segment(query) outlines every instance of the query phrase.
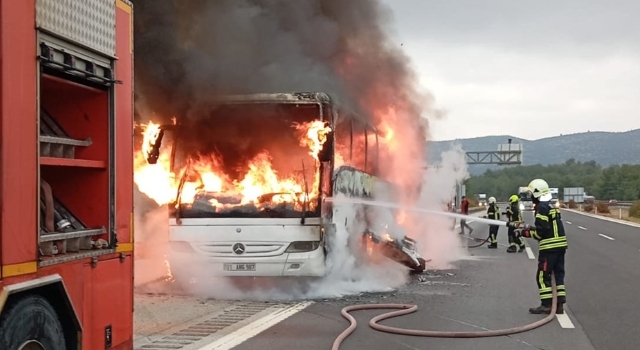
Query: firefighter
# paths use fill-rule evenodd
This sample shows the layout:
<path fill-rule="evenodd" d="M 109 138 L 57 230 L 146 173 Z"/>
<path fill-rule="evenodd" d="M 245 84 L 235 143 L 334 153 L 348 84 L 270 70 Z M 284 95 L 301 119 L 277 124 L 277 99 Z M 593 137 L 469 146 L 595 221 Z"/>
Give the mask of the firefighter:
<path fill-rule="evenodd" d="M 513 225 L 509 225 L 508 232 L 509 247 L 507 249 L 507 253 L 523 252 L 525 249 L 525 245 L 524 240 L 516 230 Z M 509 223 L 514 223 L 523 222 L 521 212 L 519 206 L 519 197 L 516 195 L 512 195 L 509 199 L 510 204 L 507 208 L 506 213 Z M 520 249 L 518 251 L 518 245 Z"/>
<path fill-rule="evenodd" d="M 500 220 L 500 214 L 499 209 L 496 204 L 496 200 L 495 197 L 491 197 L 488 199 L 487 218 L 489 219 L 496 220 Z M 491 243 L 488 246 L 489 249 L 497 249 L 497 234 L 499 229 L 499 225 L 490 225 L 489 230 Z"/>
<path fill-rule="evenodd" d="M 542 179 L 535 179 L 529 184 L 528 189 L 532 193 L 535 213 L 535 227 L 524 226 L 522 232 L 525 237 L 533 238 L 539 241 L 538 269 L 536 276 L 541 301 L 541 305 L 535 308 L 530 308 L 529 312 L 535 314 L 549 314 L 551 310 L 552 298 L 552 288 L 551 277 L 552 271 L 555 277 L 558 294 L 556 314 L 563 314 L 566 300 L 566 294 L 564 282 L 565 272 L 564 266 L 566 249 L 568 248 L 568 242 L 565 233 L 559 209 L 555 208 L 550 202 L 552 196 L 549 191 L 549 187 L 546 181 Z"/>

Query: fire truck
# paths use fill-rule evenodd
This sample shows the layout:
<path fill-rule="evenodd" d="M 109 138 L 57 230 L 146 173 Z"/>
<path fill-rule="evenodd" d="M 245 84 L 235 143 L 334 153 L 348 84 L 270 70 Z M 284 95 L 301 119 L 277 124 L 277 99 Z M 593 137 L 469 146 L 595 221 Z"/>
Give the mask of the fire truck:
<path fill-rule="evenodd" d="M 133 6 L 128 0 L 0 0 L 1 90 L 1 180 L 2 216 L 0 232 L 0 350 L 28 349 L 133 349 L 133 158 Z"/>

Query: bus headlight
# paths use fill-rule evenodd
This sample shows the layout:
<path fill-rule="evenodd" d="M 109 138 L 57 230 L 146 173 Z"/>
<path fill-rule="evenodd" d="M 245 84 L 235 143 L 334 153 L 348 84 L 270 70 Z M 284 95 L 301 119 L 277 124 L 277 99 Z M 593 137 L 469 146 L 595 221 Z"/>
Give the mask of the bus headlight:
<path fill-rule="evenodd" d="M 297 242 L 292 242 L 286 250 L 285 252 L 290 253 L 295 253 L 308 252 L 313 251 L 319 248 L 320 244 L 320 241 L 295 241 Z"/>

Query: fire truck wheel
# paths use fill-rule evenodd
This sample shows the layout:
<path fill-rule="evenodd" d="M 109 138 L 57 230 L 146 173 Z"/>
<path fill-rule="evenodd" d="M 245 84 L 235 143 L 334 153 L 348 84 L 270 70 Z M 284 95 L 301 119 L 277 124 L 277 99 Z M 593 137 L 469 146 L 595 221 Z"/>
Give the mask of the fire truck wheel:
<path fill-rule="evenodd" d="M 29 295 L 20 298 L 9 304 L 5 307 L 0 318 L 0 349 L 30 349 L 61 350 L 65 350 L 65 342 L 62 325 L 55 311 L 46 299 L 38 295 Z"/>

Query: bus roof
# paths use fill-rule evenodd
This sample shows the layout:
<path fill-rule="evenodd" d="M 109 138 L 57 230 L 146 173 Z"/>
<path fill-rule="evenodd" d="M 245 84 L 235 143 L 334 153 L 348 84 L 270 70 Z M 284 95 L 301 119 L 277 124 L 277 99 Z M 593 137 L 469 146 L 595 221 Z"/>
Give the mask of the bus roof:
<path fill-rule="evenodd" d="M 224 103 L 291 103 L 306 104 L 327 103 L 331 103 L 331 99 L 328 94 L 321 92 L 291 92 L 287 93 L 263 93 L 247 94 L 225 95 L 214 97 L 214 101 Z"/>
<path fill-rule="evenodd" d="M 263 103 L 312 104 L 325 103 L 330 104 L 333 102 L 330 96 L 323 92 L 288 92 L 286 93 L 265 93 L 243 94 L 222 95 L 214 97 L 214 102 L 218 102 L 224 104 Z M 375 126 L 370 123 L 367 119 L 356 113 L 341 113 L 339 108 L 337 108 L 338 112 L 337 124 L 347 121 L 357 121 L 365 125 L 366 129 L 375 133 L 381 135 Z"/>

